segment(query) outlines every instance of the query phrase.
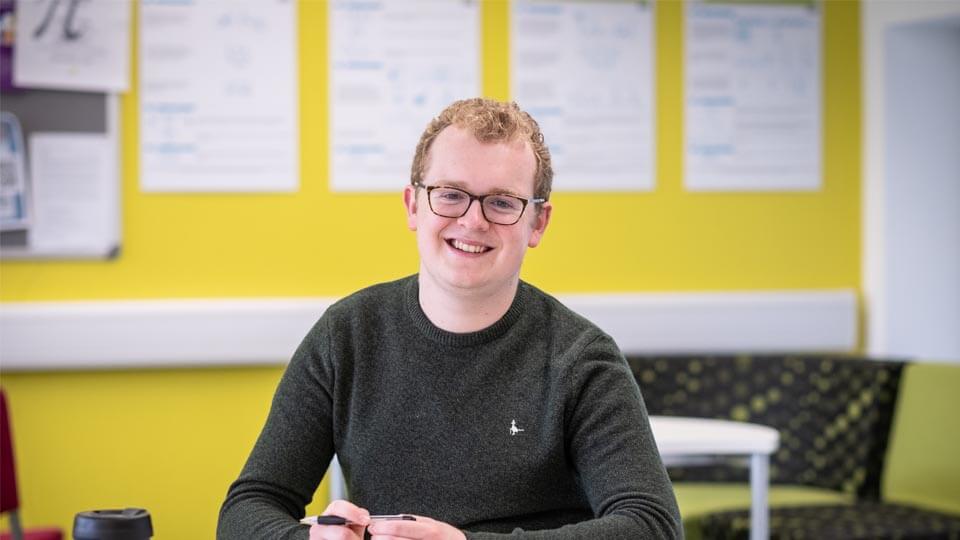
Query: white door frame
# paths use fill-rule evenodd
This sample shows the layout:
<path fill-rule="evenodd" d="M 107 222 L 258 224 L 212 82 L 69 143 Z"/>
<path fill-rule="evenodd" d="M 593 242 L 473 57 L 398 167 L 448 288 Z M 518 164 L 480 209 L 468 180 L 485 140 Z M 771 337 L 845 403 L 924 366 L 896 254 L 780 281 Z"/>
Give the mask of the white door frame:
<path fill-rule="evenodd" d="M 885 291 L 888 284 L 884 264 L 886 248 L 884 235 L 887 179 L 886 162 L 886 82 L 886 33 L 891 26 L 905 23 L 929 21 L 960 16 L 960 2 L 953 0 L 863 0 L 861 13 L 862 29 L 863 140 L 862 155 L 863 170 L 862 199 L 862 286 L 865 309 L 865 347 L 868 354 L 881 356 L 889 354 L 889 313 Z"/>

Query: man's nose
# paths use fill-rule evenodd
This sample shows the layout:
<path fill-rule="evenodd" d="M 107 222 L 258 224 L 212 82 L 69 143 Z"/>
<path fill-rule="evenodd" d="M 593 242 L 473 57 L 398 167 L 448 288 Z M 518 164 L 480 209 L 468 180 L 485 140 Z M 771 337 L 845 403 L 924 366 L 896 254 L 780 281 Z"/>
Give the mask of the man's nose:
<path fill-rule="evenodd" d="M 477 200 L 471 200 L 469 204 L 466 213 L 458 219 L 464 226 L 468 226 L 474 228 L 484 229 L 488 227 L 489 223 L 483 214 L 481 201 Z"/>

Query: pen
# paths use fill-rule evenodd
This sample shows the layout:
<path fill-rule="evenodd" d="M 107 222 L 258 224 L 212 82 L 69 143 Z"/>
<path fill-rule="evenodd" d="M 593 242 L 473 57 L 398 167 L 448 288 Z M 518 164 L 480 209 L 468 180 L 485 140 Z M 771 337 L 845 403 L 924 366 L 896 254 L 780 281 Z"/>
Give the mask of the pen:
<path fill-rule="evenodd" d="M 314 524 L 325 525 L 354 525 L 354 523 L 341 516 L 333 515 L 321 515 L 319 516 L 309 516 L 300 520 L 300 523 L 310 525 Z M 397 520 L 416 521 L 415 517 L 411 515 L 401 514 L 395 515 L 370 515 L 371 521 L 380 521 Z"/>

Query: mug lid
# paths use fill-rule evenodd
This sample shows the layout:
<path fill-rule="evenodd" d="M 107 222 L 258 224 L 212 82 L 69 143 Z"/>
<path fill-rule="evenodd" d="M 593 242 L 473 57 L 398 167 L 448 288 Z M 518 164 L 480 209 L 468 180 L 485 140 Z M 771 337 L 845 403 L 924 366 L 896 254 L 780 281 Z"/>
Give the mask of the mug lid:
<path fill-rule="evenodd" d="M 151 519 L 148 511 L 140 508 L 127 508 L 123 509 L 111 509 L 86 511 L 78 513 L 75 517 L 73 531 L 73 535 L 76 540 L 134 540 L 149 539 L 153 534 Z"/>

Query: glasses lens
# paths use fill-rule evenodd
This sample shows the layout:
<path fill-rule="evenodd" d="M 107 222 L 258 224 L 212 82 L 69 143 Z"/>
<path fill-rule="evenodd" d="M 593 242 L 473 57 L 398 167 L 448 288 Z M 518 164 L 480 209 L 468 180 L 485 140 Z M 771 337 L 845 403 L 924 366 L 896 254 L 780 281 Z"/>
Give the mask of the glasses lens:
<path fill-rule="evenodd" d="M 465 192 L 454 188 L 436 187 L 430 193 L 430 199 L 431 209 L 437 214 L 444 217 L 459 217 L 464 214 L 466 209 L 470 202 L 470 196 Z"/>
<path fill-rule="evenodd" d="M 524 205 L 522 200 L 515 197 L 504 195 L 494 195 L 485 197 L 483 208 L 485 216 L 492 222 L 500 224 L 513 224 L 518 220 L 524 209 Z"/>

